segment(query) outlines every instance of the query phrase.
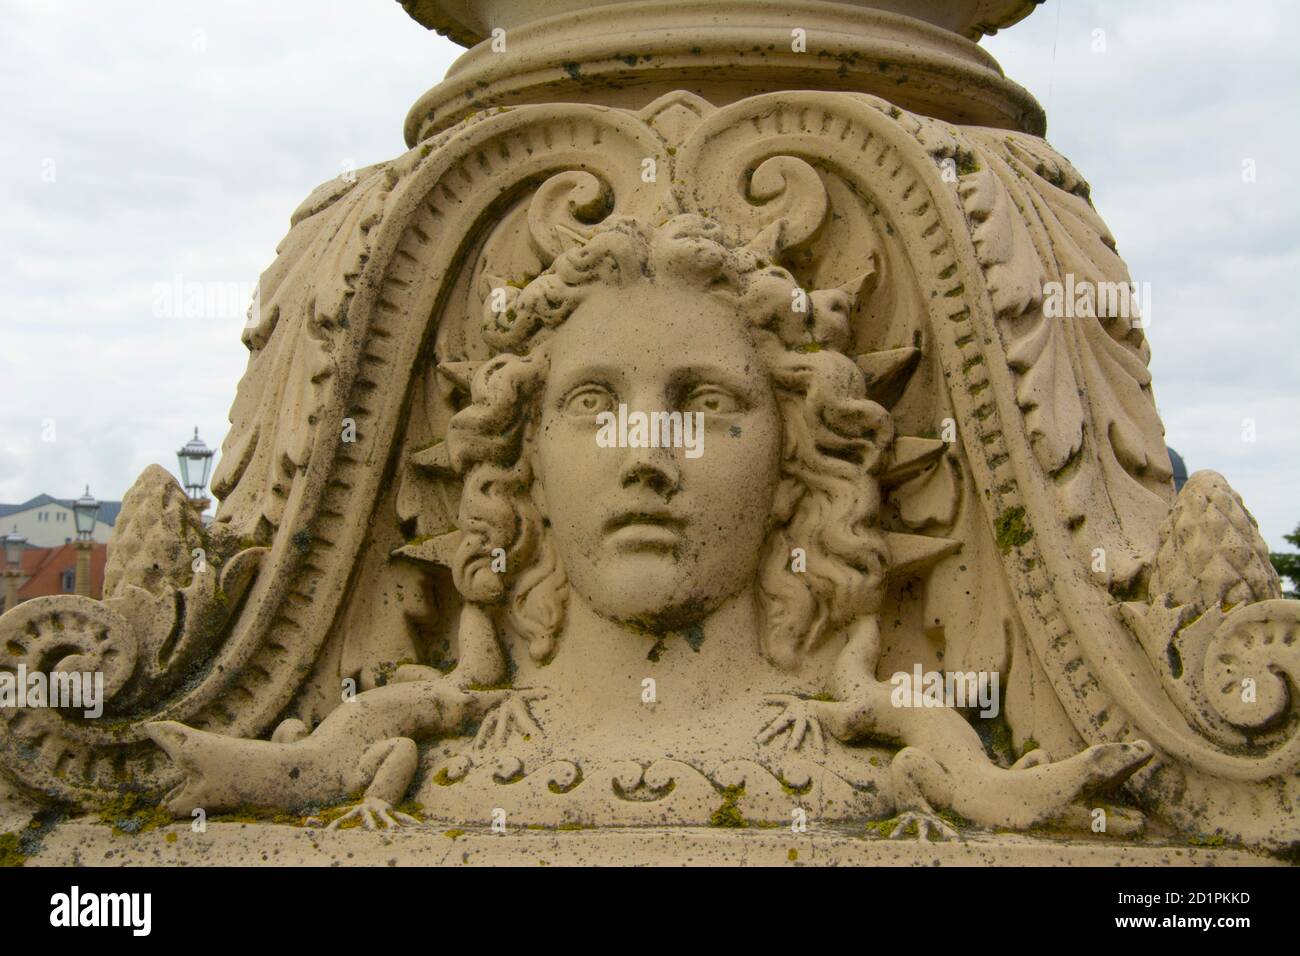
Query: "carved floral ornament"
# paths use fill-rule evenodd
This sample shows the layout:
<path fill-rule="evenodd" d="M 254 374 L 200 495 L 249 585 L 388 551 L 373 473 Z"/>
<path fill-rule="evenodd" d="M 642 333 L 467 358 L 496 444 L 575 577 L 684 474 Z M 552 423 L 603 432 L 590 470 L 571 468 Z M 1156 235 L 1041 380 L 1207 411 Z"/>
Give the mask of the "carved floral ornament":
<path fill-rule="evenodd" d="M 1198 473 L 1175 500 L 1140 327 L 1106 312 L 1068 322 L 1045 315 L 1043 287 L 1068 275 L 1127 282 L 1127 273 L 1077 171 L 1035 135 L 920 117 L 872 94 L 821 91 L 759 94 L 718 106 L 691 92 L 671 92 L 638 109 L 570 103 L 488 108 L 426 138 L 404 155 L 309 196 L 267 274 L 214 490 L 222 502 L 211 530 L 196 522 L 165 472 L 147 470 L 123 502 L 102 603 L 68 596 L 27 602 L 0 619 L 0 671 L 103 670 L 107 712 L 98 722 L 59 709 L 1 708 L 0 769 L 34 799 L 94 808 L 134 788 L 179 815 L 254 805 L 372 826 L 419 823 L 394 807 L 414 797 L 425 819 L 480 823 L 497 806 L 519 823 L 615 825 L 788 822 L 793 804 L 820 820 L 891 820 L 891 832 L 956 837 L 962 828 L 1089 828 L 1101 807 L 1116 839 L 1211 835 L 1276 850 L 1295 846 L 1297 608 L 1281 594 L 1252 518 L 1218 475 Z M 624 405 L 702 415 L 704 450 L 597 447 L 594 417 Z M 993 675 L 997 708 L 901 706 L 889 675 L 914 669 Z M 213 556 L 206 571 L 190 570 L 191 544 Z"/>

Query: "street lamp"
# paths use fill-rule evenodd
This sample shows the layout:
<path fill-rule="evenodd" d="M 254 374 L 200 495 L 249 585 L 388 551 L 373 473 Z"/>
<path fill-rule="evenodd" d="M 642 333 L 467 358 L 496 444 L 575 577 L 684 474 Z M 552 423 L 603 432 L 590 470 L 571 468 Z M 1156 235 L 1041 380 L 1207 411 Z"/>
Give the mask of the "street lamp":
<path fill-rule="evenodd" d="M 92 537 L 97 521 L 101 503 L 89 494 L 88 485 L 83 496 L 75 501 L 73 506 L 75 525 L 78 536 L 75 546 L 77 550 L 76 577 L 75 593 L 81 596 L 90 597 L 91 591 L 91 555 L 93 546 Z"/>
<path fill-rule="evenodd" d="M 16 524 L 13 532 L 3 537 L 3 542 L 6 565 L 4 573 L 5 585 L 5 611 L 11 610 L 18 602 L 19 581 L 21 577 L 21 558 L 27 539 L 18 534 Z"/>
<path fill-rule="evenodd" d="M 182 483 L 192 501 L 207 503 L 204 495 L 214 454 L 214 450 L 207 447 L 199 438 L 196 426 L 193 439 L 185 444 L 177 453 Z"/>

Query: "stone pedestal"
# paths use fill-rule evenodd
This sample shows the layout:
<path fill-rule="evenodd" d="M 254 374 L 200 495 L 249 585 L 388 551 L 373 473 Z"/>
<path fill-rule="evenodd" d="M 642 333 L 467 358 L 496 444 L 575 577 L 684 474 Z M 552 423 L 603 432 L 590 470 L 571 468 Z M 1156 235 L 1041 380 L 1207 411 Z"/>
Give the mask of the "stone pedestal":
<path fill-rule="evenodd" d="M 432 830 L 405 829 L 382 834 L 353 830 L 329 833 L 268 824 L 213 823 L 205 834 L 195 834 L 184 823 L 135 837 L 115 836 L 107 826 L 69 823 L 54 831 L 28 865 L 45 866 L 536 866 L 916 866 L 1279 866 L 1272 858 L 1241 850 L 1171 844 L 1139 845 L 1100 840 L 1049 841 L 1010 834 L 937 844 L 834 832 L 793 835 L 788 832 L 667 828 L 576 831 L 531 830 L 511 835 L 496 835 L 487 828 Z"/>

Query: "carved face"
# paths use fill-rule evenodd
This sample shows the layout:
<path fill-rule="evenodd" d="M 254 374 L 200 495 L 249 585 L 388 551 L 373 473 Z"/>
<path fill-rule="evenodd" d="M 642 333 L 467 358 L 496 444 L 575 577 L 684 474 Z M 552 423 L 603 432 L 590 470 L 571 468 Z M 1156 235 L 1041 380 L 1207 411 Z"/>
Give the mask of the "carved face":
<path fill-rule="evenodd" d="M 580 306 L 549 341 L 550 362 L 535 446 L 535 498 L 550 527 L 575 594 L 601 616 L 658 630 L 675 628 L 697 621 L 754 580 L 778 482 L 781 441 L 780 415 L 766 369 L 734 304 L 696 291 L 644 282 L 626 288 L 599 290 Z M 632 443 L 637 413 L 700 413 L 704 430 L 689 447 L 603 447 L 597 436 L 606 411 L 616 416 L 624 404 Z"/>

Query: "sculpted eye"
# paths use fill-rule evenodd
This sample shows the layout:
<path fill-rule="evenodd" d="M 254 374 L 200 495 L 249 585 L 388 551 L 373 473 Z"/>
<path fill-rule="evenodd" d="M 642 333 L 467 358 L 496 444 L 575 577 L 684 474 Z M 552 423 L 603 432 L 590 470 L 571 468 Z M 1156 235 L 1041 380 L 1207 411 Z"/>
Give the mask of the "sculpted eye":
<path fill-rule="evenodd" d="M 686 396 L 682 404 L 681 410 L 688 413 L 699 412 L 706 414 L 731 414 L 742 410 L 742 404 L 738 398 L 729 391 L 714 385 L 699 385 L 692 389 Z"/>
<path fill-rule="evenodd" d="M 613 412 L 616 408 L 615 397 L 610 391 L 602 386 L 592 384 L 579 387 L 569 394 L 564 401 L 563 410 L 566 414 L 578 417 L 593 417 L 602 412 Z"/>

